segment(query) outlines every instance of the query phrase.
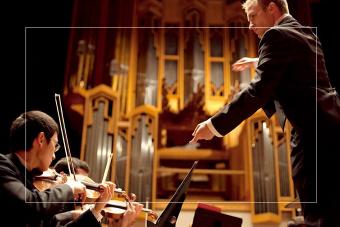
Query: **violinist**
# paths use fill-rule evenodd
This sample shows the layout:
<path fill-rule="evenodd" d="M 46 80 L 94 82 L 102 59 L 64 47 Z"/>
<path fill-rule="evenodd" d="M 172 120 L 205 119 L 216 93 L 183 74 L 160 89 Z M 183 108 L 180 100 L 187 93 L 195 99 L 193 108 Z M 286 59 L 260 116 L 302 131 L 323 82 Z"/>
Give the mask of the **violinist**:
<path fill-rule="evenodd" d="M 135 198 L 133 198 L 132 203 L 128 205 L 126 211 L 123 213 L 121 222 L 120 223 L 120 227 L 130 227 L 134 224 L 136 219 L 141 212 L 143 205 L 138 203 L 133 202 Z M 74 210 L 58 214 L 53 217 L 53 222 L 52 226 L 62 226 L 66 223 L 70 224 L 72 220 L 76 219 L 79 216 L 85 211 L 85 213 L 88 207 L 86 203 L 81 210 Z M 74 165 L 75 173 L 79 175 L 88 176 L 90 172 L 90 168 L 87 162 L 75 157 L 71 157 Z M 65 157 L 59 160 L 54 166 L 54 170 L 58 173 L 64 173 L 69 175 L 69 171 L 68 167 L 67 158 Z M 97 203 L 93 204 L 90 204 L 90 207 L 97 206 Z M 105 204 L 100 208 L 103 209 L 106 204 Z"/>
<path fill-rule="evenodd" d="M 107 202 L 113 197 L 114 189 L 115 185 L 111 182 L 107 182 L 102 184 L 103 190 L 93 206 L 88 209 L 84 210 L 73 210 L 57 214 L 53 216 L 50 226 L 60 227 L 65 226 L 66 227 L 94 226 L 101 227 L 100 221 L 101 223 L 102 216 L 100 213 L 103 208 L 105 207 Z"/>
<path fill-rule="evenodd" d="M 76 174 L 87 176 L 88 176 L 90 172 L 90 168 L 88 164 L 84 161 L 79 159 L 80 158 L 72 157 L 72 159 L 74 166 Z M 69 171 L 68 167 L 67 158 L 65 157 L 63 158 L 61 158 L 54 166 L 54 170 L 58 173 L 64 173 L 68 175 L 69 175 Z"/>
<path fill-rule="evenodd" d="M 48 115 L 40 111 L 30 111 L 22 114 L 12 123 L 10 131 L 10 145 L 11 153 L 6 155 L 0 154 L 0 200 L 4 208 L 0 213 L 0 220 L 6 223 L 10 223 L 14 226 L 50 226 L 50 221 L 53 215 L 62 212 L 70 210 L 74 208 L 74 198 L 80 195 L 85 195 L 86 189 L 84 185 L 76 181 L 69 181 L 44 191 L 37 191 L 33 183 L 34 176 L 39 175 L 47 170 L 55 156 L 55 152 L 59 149 L 58 138 L 59 129 L 57 123 Z M 87 215 L 88 219 L 97 221 L 95 210 L 91 210 Z M 110 186 L 106 185 L 104 189 L 109 195 Z"/>

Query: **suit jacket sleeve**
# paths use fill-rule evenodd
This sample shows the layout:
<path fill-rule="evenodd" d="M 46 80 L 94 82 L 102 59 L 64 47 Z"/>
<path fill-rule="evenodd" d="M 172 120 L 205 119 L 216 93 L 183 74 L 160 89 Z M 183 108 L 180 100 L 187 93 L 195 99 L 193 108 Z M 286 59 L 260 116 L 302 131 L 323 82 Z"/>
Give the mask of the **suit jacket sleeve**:
<path fill-rule="evenodd" d="M 86 211 L 77 218 L 73 220 L 71 212 L 67 212 L 55 215 L 53 218 L 51 226 L 60 227 L 72 227 L 91 226 L 96 226 L 100 227 L 102 225 L 97 220 L 89 208 L 87 211 Z"/>
<path fill-rule="evenodd" d="M 68 223 L 72 221 L 73 221 L 73 216 L 71 212 L 72 211 L 68 211 L 66 212 L 60 213 L 53 216 L 51 223 L 51 226 L 59 227 L 64 226 Z"/>
<path fill-rule="evenodd" d="M 236 95 L 232 101 L 211 118 L 212 123 L 216 130 L 222 135 L 227 134 L 237 126 L 244 120 L 256 112 L 259 108 L 266 107 L 274 100 L 275 92 L 279 85 L 287 68 L 286 68 L 289 61 L 289 49 L 287 41 L 284 38 L 284 34 L 274 28 L 272 28 L 265 33 L 259 45 L 259 62 L 256 71 L 256 75 L 255 77 L 246 88 Z"/>
<path fill-rule="evenodd" d="M 67 185 L 63 184 L 47 190 L 40 192 L 34 189 L 32 191 L 25 186 L 25 181 L 21 179 L 21 175 L 17 173 L 17 168 L 7 159 L 1 154 L 0 161 L 0 189 L 2 204 L 8 213 L 14 212 L 15 213 L 23 213 L 27 219 L 35 219 L 39 217 L 46 217 L 58 213 L 63 212 L 71 207 L 72 207 L 74 199 L 72 189 Z"/>

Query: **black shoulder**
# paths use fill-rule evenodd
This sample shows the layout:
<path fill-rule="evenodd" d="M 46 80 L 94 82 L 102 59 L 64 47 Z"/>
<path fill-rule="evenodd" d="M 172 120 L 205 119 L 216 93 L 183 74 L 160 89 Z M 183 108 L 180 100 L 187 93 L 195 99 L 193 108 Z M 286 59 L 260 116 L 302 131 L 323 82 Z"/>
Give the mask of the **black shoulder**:
<path fill-rule="evenodd" d="M 260 43 L 267 42 L 274 42 L 283 38 L 284 29 L 286 29 L 287 28 L 277 27 L 273 27 L 269 29 L 264 33 L 264 34 L 260 42 Z"/>
<path fill-rule="evenodd" d="M 0 167 L 1 171 L 12 172 L 14 174 L 15 174 L 15 170 L 16 168 L 14 164 L 8 156 L 9 155 L 0 154 Z"/>
<path fill-rule="evenodd" d="M 1 165 L 5 163 L 10 163 L 10 161 L 8 157 L 6 156 L 8 155 L 0 154 L 0 163 Z"/>

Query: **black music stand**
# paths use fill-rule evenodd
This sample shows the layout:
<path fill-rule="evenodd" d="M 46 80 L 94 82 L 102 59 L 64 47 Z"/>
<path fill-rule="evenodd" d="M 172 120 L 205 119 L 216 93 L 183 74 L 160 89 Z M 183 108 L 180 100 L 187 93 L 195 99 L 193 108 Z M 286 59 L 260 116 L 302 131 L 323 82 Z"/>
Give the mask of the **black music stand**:
<path fill-rule="evenodd" d="M 201 226 L 208 227 L 241 227 L 242 223 L 242 219 L 240 218 L 221 213 L 221 212 L 215 209 L 209 208 L 208 205 L 200 206 L 200 203 L 197 209 L 196 209 L 193 221 L 192 227 L 203 227 Z"/>
<path fill-rule="evenodd" d="M 177 219 L 181 209 L 186 196 L 186 193 L 188 189 L 190 183 L 193 170 L 196 168 L 198 161 L 195 161 L 191 168 L 189 172 L 183 180 L 172 197 L 166 208 L 165 208 L 161 214 L 155 222 L 155 223 L 148 221 L 147 222 L 147 227 L 175 227 L 176 225 Z"/>

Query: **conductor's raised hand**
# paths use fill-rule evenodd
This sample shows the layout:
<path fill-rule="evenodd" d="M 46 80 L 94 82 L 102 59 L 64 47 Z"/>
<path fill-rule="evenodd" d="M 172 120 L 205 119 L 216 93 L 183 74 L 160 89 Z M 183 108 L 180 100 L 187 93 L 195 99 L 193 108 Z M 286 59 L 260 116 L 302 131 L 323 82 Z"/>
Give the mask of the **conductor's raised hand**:
<path fill-rule="evenodd" d="M 189 143 L 191 144 L 195 143 L 200 140 L 204 139 L 205 140 L 211 140 L 214 136 L 214 134 L 209 129 L 206 121 L 199 123 L 196 127 L 193 133 L 192 134 L 193 138 L 192 139 Z"/>
<path fill-rule="evenodd" d="M 256 65 L 258 61 L 258 58 L 254 58 L 244 57 L 235 62 L 232 66 L 232 70 L 237 72 L 244 71 L 246 69 Z"/>

